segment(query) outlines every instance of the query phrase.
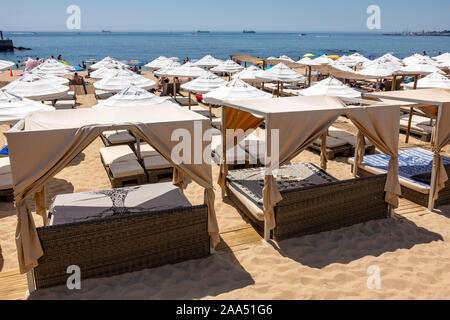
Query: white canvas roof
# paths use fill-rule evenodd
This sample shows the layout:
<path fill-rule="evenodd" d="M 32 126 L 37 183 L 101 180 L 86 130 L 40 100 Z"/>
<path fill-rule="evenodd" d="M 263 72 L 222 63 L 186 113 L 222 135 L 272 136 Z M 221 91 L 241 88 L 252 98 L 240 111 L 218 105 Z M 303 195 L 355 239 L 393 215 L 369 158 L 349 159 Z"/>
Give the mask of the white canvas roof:
<path fill-rule="evenodd" d="M 209 92 L 218 88 L 226 84 L 228 82 L 210 72 L 208 73 L 180 86 L 183 90 L 195 92 L 200 93 L 204 93 Z"/>
<path fill-rule="evenodd" d="M 40 101 L 47 100 L 52 100 L 60 98 L 66 95 L 70 87 L 56 83 L 51 80 L 34 75 L 26 75 L 10 83 L 4 87 L 8 92 L 21 97 L 28 98 L 34 100 Z"/>
<path fill-rule="evenodd" d="M 134 74 L 133 72 L 129 70 L 124 67 L 116 67 L 118 66 L 110 68 L 108 67 L 103 67 L 96 70 L 90 74 L 90 77 L 94 79 L 102 79 L 114 76 L 114 75 L 125 74 Z"/>
<path fill-rule="evenodd" d="M 193 78 L 200 77 L 200 76 L 208 74 L 208 71 L 205 70 L 199 67 L 197 67 L 191 63 L 187 63 L 185 64 L 180 66 L 176 68 L 174 68 L 168 71 L 164 72 L 164 75 L 170 77 L 186 77 Z"/>
<path fill-rule="evenodd" d="M 232 60 L 228 60 L 223 63 L 211 69 L 212 72 L 219 72 L 234 73 L 242 71 L 245 68 L 243 67 Z"/>
<path fill-rule="evenodd" d="M 266 80 L 272 81 L 293 82 L 302 82 L 306 80 L 306 77 L 300 74 L 288 67 L 284 63 L 280 63 L 275 66 L 258 74 L 257 74 L 256 78 Z"/>
<path fill-rule="evenodd" d="M 450 88 L 450 79 L 440 73 L 433 73 L 417 81 L 417 87 L 418 89 L 425 88 Z M 412 88 L 414 87 L 414 83 L 409 83 L 405 85 L 404 86 L 408 88 Z"/>
<path fill-rule="evenodd" d="M 432 73 L 438 73 L 445 74 L 445 73 L 435 66 L 424 62 L 417 62 L 419 63 L 415 63 L 407 65 L 407 66 L 400 69 L 399 73 L 415 73 L 423 75 L 428 75 Z"/>
<path fill-rule="evenodd" d="M 217 59 L 210 55 L 207 55 L 205 56 L 193 64 L 198 67 L 205 67 L 209 68 L 217 66 L 224 62 L 223 60 Z"/>
<path fill-rule="evenodd" d="M 243 81 L 239 79 L 233 79 L 232 81 L 204 95 L 203 94 L 203 99 L 206 103 L 217 104 L 222 104 L 227 102 L 234 101 L 254 99 L 271 98 L 272 95 L 256 88 L 251 86 Z"/>
<path fill-rule="evenodd" d="M 151 106 L 163 103 L 167 103 L 167 99 L 157 96 L 149 92 L 134 85 L 130 85 L 130 86 L 111 97 L 107 99 L 92 107 L 92 108 L 97 109 L 115 107 L 126 107 L 147 106 Z"/>
<path fill-rule="evenodd" d="M 0 60 L 0 71 L 5 70 L 6 70 L 13 67 L 16 64 L 13 62 L 2 60 Z"/>
<path fill-rule="evenodd" d="M 252 83 L 257 82 L 264 82 L 266 81 L 262 79 L 258 79 L 256 76 L 262 72 L 263 72 L 263 70 L 255 66 L 250 66 L 240 72 L 233 75 L 232 79 L 238 78 L 246 82 Z"/>
<path fill-rule="evenodd" d="M 342 97 L 353 98 L 361 98 L 361 93 L 345 85 L 345 84 L 333 77 L 329 77 L 306 89 L 300 90 L 299 89 L 298 93 L 303 96 L 309 96 L 326 95 Z"/>
<path fill-rule="evenodd" d="M 111 77 L 105 78 L 101 80 L 94 83 L 94 87 L 97 89 L 112 92 L 118 92 L 128 87 L 133 84 L 139 87 L 147 90 L 155 87 L 156 83 L 155 81 L 151 80 L 139 75 L 135 74 L 127 74 L 121 70 L 117 70 Z"/>

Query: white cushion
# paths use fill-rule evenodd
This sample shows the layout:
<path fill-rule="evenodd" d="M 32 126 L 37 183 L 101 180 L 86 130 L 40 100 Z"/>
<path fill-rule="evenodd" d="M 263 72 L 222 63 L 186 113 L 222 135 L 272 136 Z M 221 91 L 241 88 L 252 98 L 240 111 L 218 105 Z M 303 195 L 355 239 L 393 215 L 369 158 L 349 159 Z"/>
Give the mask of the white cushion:
<path fill-rule="evenodd" d="M 145 142 L 144 142 L 140 144 L 140 150 L 142 159 L 143 158 L 151 157 L 160 155 L 154 148 L 147 143 Z M 137 144 L 135 144 L 136 149 L 137 151 Z"/>
<path fill-rule="evenodd" d="M 5 190 L 14 188 L 13 187 L 13 181 L 12 174 L 8 173 L 9 174 L 1 174 L 0 177 L 0 190 Z"/>
<path fill-rule="evenodd" d="M 171 163 L 168 161 L 162 156 L 158 155 L 156 156 L 147 157 L 143 159 L 145 168 L 148 170 L 164 169 L 171 168 L 173 167 Z"/>
<path fill-rule="evenodd" d="M 54 106 L 57 109 L 71 109 L 75 107 L 76 103 L 74 100 L 63 100 L 61 101 L 57 101 Z"/>
<path fill-rule="evenodd" d="M 114 178 L 118 178 L 127 177 L 140 174 L 144 174 L 144 170 L 137 160 L 127 160 L 129 161 L 119 162 L 113 162 L 109 167 Z"/>
<path fill-rule="evenodd" d="M 10 158 L 8 157 L 2 157 L 4 158 L 0 158 L 0 175 L 5 174 L 11 173 Z"/>
<path fill-rule="evenodd" d="M 100 154 L 106 166 L 110 166 L 112 163 L 119 162 L 123 162 L 133 160 L 137 160 L 136 156 L 132 150 L 128 145 L 120 145 L 118 146 L 114 146 L 103 148 L 100 149 Z"/>
<path fill-rule="evenodd" d="M 327 149 L 328 148 L 334 148 L 343 146 L 347 144 L 347 142 L 343 140 L 337 138 L 331 137 L 327 137 L 326 142 Z M 322 144 L 322 140 L 321 139 L 317 139 L 314 143 L 319 146 L 323 145 Z"/>
<path fill-rule="evenodd" d="M 132 142 L 136 140 L 134 136 L 133 136 L 126 130 L 118 130 L 116 131 L 107 131 L 103 132 L 103 136 L 112 144 L 120 144 Z"/>

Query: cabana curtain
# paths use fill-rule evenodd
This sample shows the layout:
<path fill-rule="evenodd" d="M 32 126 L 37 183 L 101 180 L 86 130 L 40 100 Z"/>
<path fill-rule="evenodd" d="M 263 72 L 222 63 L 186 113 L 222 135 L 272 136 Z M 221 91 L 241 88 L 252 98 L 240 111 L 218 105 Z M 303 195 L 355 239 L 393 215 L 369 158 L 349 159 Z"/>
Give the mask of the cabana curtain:
<path fill-rule="evenodd" d="M 37 266 L 37 261 L 44 253 L 40 244 L 33 218 L 27 203 L 27 199 L 35 198 L 37 204 L 38 212 L 43 213 L 43 204 L 45 207 L 45 195 L 42 191 L 45 183 L 65 167 L 104 131 L 119 127 L 128 129 L 152 146 L 178 169 L 173 180 L 177 183 L 182 183 L 184 173 L 205 189 L 205 201 L 209 209 L 208 229 L 213 247 L 219 242 L 218 227 L 214 207 L 214 193 L 212 179 L 211 165 L 202 161 L 198 165 L 192 160 L 188 165 L 179 159 L 172 158 L 171 150 L 181 142 L 172 140 L 172 134 L 175 129 L 185 129 L 194 137 L 195 128 L 200 122 L 203 132 L 211 127 L 206 120 L 180 108 L 165 104 L 157 107 L 146 109 L 140 107 L 128 108 L 125 113 L 119 108 L 112 108 L 108 111 L 86 110 L 70 110 L 57 113 L 35 113 L 25 120 L 24 128 L 14 128 L 6 133 L 10 152 L 10 156 L 14 182 L 14 190 L 18 219 L 16 234 L 16 241 L 20 270 L 23 274 Z M 104 117 L 106 122 L 101 124 L 88 124 Z M 196 139 L 191 139 L 191 150 L 195 150 Z M 203 141 L 201 152 L 208 147 L 209 142 Z M 130 119 L 140 119 L 146 123 L 132 123 Z M 123 119 L 115 122 L 114 119 Z"/>
<path fill-rule="evenodd" d="M 445 187 L 445 184 L 449 179 L 443 164 L 442 158 L 440 154 L 442 150 L 446 145 L 450 143 L 450 103 L 444 103 L 441 111 L 441 115 L 439 123 L 433 128 L 432 147 L 434 155 L 434 164 L 437 174 L 437 179 L 436 188 L 434 196 L 434 199 L 437 200 L 439 191 Z"/>

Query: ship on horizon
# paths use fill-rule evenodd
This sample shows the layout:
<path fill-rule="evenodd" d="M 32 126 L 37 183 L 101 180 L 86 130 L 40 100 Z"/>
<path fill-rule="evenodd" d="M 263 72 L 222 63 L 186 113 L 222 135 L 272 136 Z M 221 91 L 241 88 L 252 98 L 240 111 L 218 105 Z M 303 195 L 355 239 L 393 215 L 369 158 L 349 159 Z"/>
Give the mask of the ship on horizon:
<path fill-rule="evenodd" d="M 246 34 L 252 34 L 257 33 L 253 30 L 243 30 L 243 33 Z"/>
<path fill-rule="evenodd" d="M 202 34 L 208 34 L 211 32 L 207 30 L 198 30 L 197 33 Z"/>

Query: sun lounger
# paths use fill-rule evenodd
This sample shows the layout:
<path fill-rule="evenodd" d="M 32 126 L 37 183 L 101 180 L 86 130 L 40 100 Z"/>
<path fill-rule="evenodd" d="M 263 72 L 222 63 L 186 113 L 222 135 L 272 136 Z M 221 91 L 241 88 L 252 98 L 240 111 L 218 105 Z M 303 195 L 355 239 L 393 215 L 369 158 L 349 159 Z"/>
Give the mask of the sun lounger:
<path fill-rule="evenodd" d="M 181 105 L 184 106 L 188 106 L 189 104 L 189 98 L 187 97 L 181 96 L 177 96 L 176 98 L 176 102 Z M 191 106 L 198 106 L 198 102 L 194 99 L 191 98 Z"/>
<path fill-rule="evenodd" d="M 97 100 L 102 100 L 107 99 L 113 96 L 114 94 L 110 92 L 101 90 L 95 90 L 95 96 Z"/>
<path fill-rule="evenodd" d="M 326 151 L 327 159 L 332 160 L 337 156 L 349 157 L 352 151 L 352 145 L 346 141 L 335 137 L 328 136 L 326 142 Z M 317 139 L 313 144 L 309 146 L 309 148 L 319 152 L 321 151 L 322 139 Z"/>
<path fill-rule="evenodd" d="M 331 137 L 336 138 L 342 140 L 346 142 L 352 146 L 352 150 L 351 152 L 353 155 L 355 150 L 356 144 L 356 140 L 357 142 L 356 136 L 352 135 L 352 134 L 340 129 L 331 126 L 328 131 L 328 137 Z M 367 154 L 371 154 L 375 152 L 375 148 L 373 144 L 367 139 L 365 139 L 366 153 Z"/>
<path fill-rule="evenodd" d="M 128 183 L 135 183 L 139 185 L 147 183 L 147 177 L 144 170 L 138 161 L 138 160 L 132 149 L 126 145 L 120 145 L 111 147 L 101 148 L 100 151 L 101 159 L 109 178 L 113 188 L 119 188 Z"/>
<path fill-rule="evenodd" d="M 108 277 L 116 275 L 204 257 L 210 255 L 210 242 L 207 230 L 208 216 L 206 205 L 192 206 L 180 189 L 169 183 L 156 184 L 110 190 L 61 195 L 56 196 L 51 207 L 50 225 L 37 229 L 39 238 L 45 250 L 45 255 L 39 259 L 39 265 L 33 270 L 37 289 L 66 284 L 68 266 L 75 265 L 81 268 L 81 279 Z"/>
<path fill-rule="evenodd" d="M 432 132 L 431 119 L 429 118 L 417 115 L 413 115 L 411 125 L 411 133 L 420 137 L 422 141 L 427 142 L 431 141 Z M 409 114 L 405 114 L 400 117 L 400 127 L 401 131 L 406 132 L 408 126 L 409 118 Z"/>
<path fill-rule="evenodd" d="M 433 156 L 432 152 L 419 148 L 400 151 L 399 156 L 399 170 L 400 182 L 402 190 L 402 196 L 411 201 L 426 207 L 428 204 Z M 365 156 L 363 163 L 357 168 L 357 174 L 362 177 L 383 174 L 387 172 L 388 165 L 390 157 L 384 154 L 377 154 L 375 155 Z M 436 202 L 436 206 L 442 205 L 450 203 L 450 184 L 448 181 L 446 187 L 439 192 L 439 198 Z M 443 162 L 448 175 L 450 176 L 450 158 L 443 157 Z M 352 158 L 348 162 L 354 166 L 354 159 Z"/>
<path fill-rule="evenodd" d="M 375 219 L 382 219 L 388 217 L 388 206 L 384 199 L 384 188 L 386 181 L 386 175 L 343 181 L 339 181 L 311 163 L 281 166 L 276 181 L 283 198 L 275 208 L 276 227 L 274 231 L 274 238 L 278 241 L 289 238 L 322 232 L 349 226 Z M 259 168 L 230 171 L 227 178 L 227 194 L 242 213 L 246 215 L 258 231 L 263 232 L 264 220 L 262 193 L 264 182 L 264 170 Z"/>
<path fill-rule="evenodd" d="M 254 135 L 250 135 L 233 148 L 228 149 L 226 155 L 228 167 L 230 170 L 246 168 L 253 168 L 262 166 L 265 159 L 264 141 L 258 138 Z M 212 137 L 211 147 L 212 155 L 212 159 L 216 164 L 220 165 L 222 161 L 222 138 L 220 134 Z M 249 147 L 251 144 L 252 148 Z"/>
<path fill-rule="evenodd" d="M 74 91 L 70 91 L 63 97 L 57 99 L 60 100 L 74 100 L 76 102 L 77 99 Z"/>
<path fill-rule="evenodd" d="M 70 109 L 74 109 L 76 106 L 76 101 L 74 100 L 57 100 L 54 104 L 55 109 L 59 110 Z"/>
<path fill-rule="evenodd" d="M 9 157 L 1 157 L 0 160 L 0 200 L 10 202 L 14 200 L 13 193 L 13 182 Z"/>
<path fill-rule="evenodd" d="M 150 183 L 157 183 L 160 179 L 165 178 L 173 178 L 173 165 L 168 161 L 161 155 L 152 147 L 148 144 L 144 142 L 145 143 L 141 143 L 140 148 L 141 162 L 147 173 L 147 181 Z M 137 145 L 135 148 L 137 149 Z"/>
<path fill-rule="evenodd" d="M 127 131 L 129 130 L 114 130 L 110 131 L 107 131 L 103 132 L 101 136 L 100 136 L 105 146 L 107 147 L 111 146 L 129 144 L 127 145 L 133 146 L 135 141 L 136 141 L 136 138 Z"/>

